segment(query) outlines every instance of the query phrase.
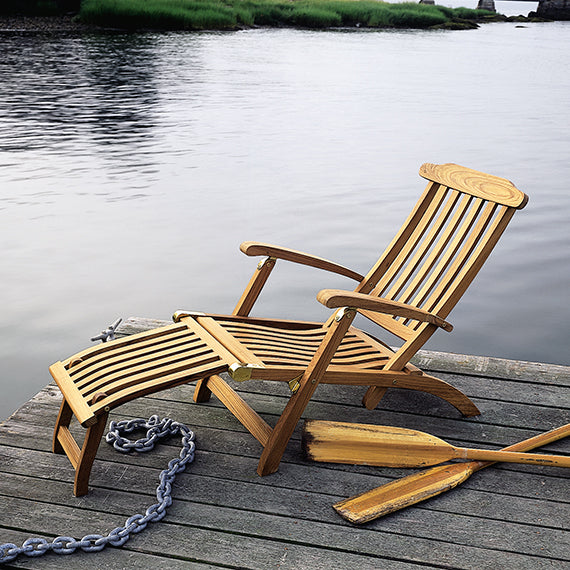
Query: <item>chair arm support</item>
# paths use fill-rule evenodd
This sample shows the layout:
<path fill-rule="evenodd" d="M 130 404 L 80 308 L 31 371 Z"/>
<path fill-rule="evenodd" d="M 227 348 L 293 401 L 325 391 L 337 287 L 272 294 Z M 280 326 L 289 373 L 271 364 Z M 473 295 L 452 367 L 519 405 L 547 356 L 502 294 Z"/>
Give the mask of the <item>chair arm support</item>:
<path fill-rule="evenodd" d="M 442 318 L 426 311 L 403 303 L 386 299 L 374 297 L 365 294 L 335 289 L 324 289 L 319 292 L 317 296 L 317 300 L 328 308 L 336 308 L 345 306 L 389 314 L 395 316 L 402 317 L 432 324 L 440 327 L 449 332 L 453 331 L 453 326 Z"/>
<path fill-rule="evenodd" d="M 291 249 L 263 243 L 251 241 L 245 241 L 240 246 L 240 250 L 248 256 L 256 256 L 263 255 L 313 267 L 342 275 L 354 279 L 360 283 L 365 277 L 343 266 L 319 257 Z"/>

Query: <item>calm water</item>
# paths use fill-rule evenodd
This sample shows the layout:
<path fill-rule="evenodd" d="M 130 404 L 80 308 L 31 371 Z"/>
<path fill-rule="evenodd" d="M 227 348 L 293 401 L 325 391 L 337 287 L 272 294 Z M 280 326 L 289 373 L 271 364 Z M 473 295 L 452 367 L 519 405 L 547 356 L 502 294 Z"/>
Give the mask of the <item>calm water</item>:
<path fill-rule="evenodd" d="M 0 237 L 2 261 L 0 331 L 0 417 L 4 417 L 50 381 L 47 365 L 89 345 L 89 338 L 118 317 L 143 316 L 168 319 L 176 308 L 230 312 L 256 263 L 238 251 L 239 242 L 253 238 L 312 252 L 365 272 L 381 253 L 425 186 L 416 173 L 422 162 L 455 162 L 509 178 L 532 198 L 528 207 L 517 215 L 486 267 L 450 318 L 456 328 L 452 334 L 438 333 L 427 349 L 568 364 L 569 306 L 570 104 L 570 28 L 567 23 L 527 24 L 495 24 L 464 32 L 318 32 L 285 30 L 190 34 L 89 35 L 82 37 L 0 35 Z M 316 292 L 323 287 L 349 287 L 353 283 L 317 271 L 281 265 L 275 273 L 255 314 L 323 319 L 328 312 L 315 301 Z"/>

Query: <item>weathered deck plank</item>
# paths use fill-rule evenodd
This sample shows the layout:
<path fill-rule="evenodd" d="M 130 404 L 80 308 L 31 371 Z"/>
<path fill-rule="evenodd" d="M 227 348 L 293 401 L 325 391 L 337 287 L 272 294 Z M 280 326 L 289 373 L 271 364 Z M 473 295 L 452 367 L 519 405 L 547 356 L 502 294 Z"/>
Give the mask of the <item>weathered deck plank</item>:
<path fill-rule="evenodd" d="M 261 479 L 254 473 L 261 447 L 214 398 L 207 404 L 192 404 L 192 386 L 181 387 L 128 403 L 115 411 L 114 418 L 146 417 L 155 413 L 185 422 L 197 434 L 197 459 L 177 480 L 167 517 L 133 538 L 120 549 L 110 548 L 98 554 L 77 553 L 64 560 L 74 568 L 160 567 L 197 569 L 221 567 L 262 569 L 389 568 L 406 570 L 420 566 L 463 569 L 504 567 L 525 569 L 570 567 L 570 549 L 568 473 L 562 469 L 500 464 L 473 476 L 459 488 L 434 499 L 357 528 L 344 521 L 330 507 L 335 501 L 409 473 L 404 470 L 308 463 L 301 456 L 298 431 L 290 443 L 278 473 Z M 162 443 L 151 454 L 121 455 L 103 442 L 93 469 L 90 494 L 79 499 L 72 496 L 73 472 L 66 458 L 50 453 L 51 433 L 60 399 L 59 390 L 50 384 L 0 426 L 0 541 L 20 544 L 30 536 L 102 534 L 123 523 L 127 517 L 155 502 L 156 477 L 176 451 L 176 441 Z M 440 375 L 468 393 L 484 411 L 481 418 L 462 419 L 452 407 L 432 396 L 395 390 L 389 392 L 378 410 L 371 412 L 359 407 L 360 391 L 344 387 L 321 386 L 307 410 L 308 417 L 398 425 L 427 431 L 457 444 L 498 448 L 570 421 L 569 397 L 570 368 L 450 355 L 422 353 L 423 368 L 445 371 Z M 287 391 L 281 384 L 247 383 L 239 387 L 268 421 L 273 423 L 284 404 Z M 22 557 L 6 567 L 29 568 L 61 568 L 62 558 L 53 554 L 33 559 Z M 570 441 L 564 440 L 543 448 L 555 453 L 570 453 Z M 126 324 L 132 331 L 161 322 L 133 320 Z"/>

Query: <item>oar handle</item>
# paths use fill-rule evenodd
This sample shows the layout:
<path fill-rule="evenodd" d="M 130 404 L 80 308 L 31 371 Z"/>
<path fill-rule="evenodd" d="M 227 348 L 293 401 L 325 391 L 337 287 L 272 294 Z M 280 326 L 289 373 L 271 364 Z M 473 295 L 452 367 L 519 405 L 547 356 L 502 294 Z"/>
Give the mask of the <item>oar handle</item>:
<path fill-rule="evenodd" d="M 555 442 L 570 435 L 570 423 L 562 426 L 514 444 L 504 448 L 501 451 L 523 452 Z M 477 471 L 481 469 L 490 466 L 497 461 L 480 461 L 480 460 L 472 464 L 473 471 Z"/>
<path fill-rule="evenodd" d="M 462 459 L 499 461 L 503 462 L 550 466 L 561 467 L 570 467 L 570 456 L 560 456 L 540 454 L 533 454 L 510 451 L 458 448 L 458 457 Z"/>

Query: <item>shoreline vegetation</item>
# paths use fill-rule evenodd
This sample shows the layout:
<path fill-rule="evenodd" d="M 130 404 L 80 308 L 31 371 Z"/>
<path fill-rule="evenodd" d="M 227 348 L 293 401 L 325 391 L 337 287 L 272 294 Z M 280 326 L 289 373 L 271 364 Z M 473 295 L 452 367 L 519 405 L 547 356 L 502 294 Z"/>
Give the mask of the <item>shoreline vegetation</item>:
<path fill-rule="evenodd" d="M 291 27 L 316 29 L 345 27 L 380 28 L 427 28 L 455 23 L 471 27 L 477 20 L 494 16 L 491 12 L 462 9 L 453 9 L 430 5 L 408 3 L 390 4 L 373 0 L 153 0 L 120 0 L 120 8 L 116 0 L 84 0 L 81 11 L 81 20 L 97 25 L 112 22 L 113 27 L 126 28 L 144 28 L 157 26 L 162 29 L 214 29 L 223 30 L 256 27 Z"/>
<path fill-rule="evenodd" d="M 147 30 L 191 31 L 210 30 L 235 30 L 262 27 L 283 27 L 309 29 L 359 28 L 366 29 L 474 29 L 481 23 L 501 21 L 529 21 L 533 19 L 522 16 L 508 18 L 490 11 L 465 8 L 450 8 L 433 4 L 422 4 L 410 2 L 388 3 L 377 0 L 82 0 L 15 0 L 9 0 L 0 11 L 0 31 L 85 31 L 98 29 L 138 31 Z"/>

